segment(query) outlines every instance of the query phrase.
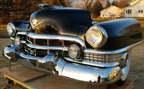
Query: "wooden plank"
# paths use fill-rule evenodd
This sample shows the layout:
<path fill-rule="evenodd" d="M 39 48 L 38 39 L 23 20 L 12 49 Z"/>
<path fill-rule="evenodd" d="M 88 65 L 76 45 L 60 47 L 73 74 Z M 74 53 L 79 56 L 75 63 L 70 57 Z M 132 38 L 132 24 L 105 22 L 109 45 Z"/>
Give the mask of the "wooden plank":
<path fill-rule="evenodd" d="M 72 79 L 60 76 L 55 75 L 50 73 L 48 73 L 48 75 L 40 77 L 38 77 L 45 74 L 45 73 L 43 74 L 42 72 L 36 71 L 35 70 L 23 67 L 18 66 L 20 65 L 14 65 L 16 66 L 12 66 L 12 71 L 9 71 L 8 68 L 6 68 L 0 69 L 0 73 L 1 72 L 6 75 L 7 75 L 7 78 L 12 79 L 10 80 L 17 79 L 13 81 L 19 80 L 17 81 L 25 82 L 29 80 L 32 80 L 26 83 L 31 86 L 32 86 L 38 89 L 75 89 L 73 88 L 80 89 L 94 89 L 96 87 L 103 89 L 105 89 L 107 86 L 108 85 L 104 86 L 105 85 L 101 86 L 90 85 L 84 84 L 87 82 L 82 82 Z M 26 84 L 23 84 L 23 85 L 22 84 L 18 82 L 18 84 L 19 84 L 23 86 L 25 86 Z"/>
<path fill-rule="evenodd" d="M 7 68 L 8 67 L 0 69 L 0 72 L 13 78 L 22 82 L 26 82 L 33 79 L 38 78 L 38 77 L 46 75 L 47 74 L 43 72 L 39 72 L 25 67 L 20 67 L 20 65 L 14 65 L 16 66 L 12 66 L 12 71 L 8 71 L 10 70 Z"/>
<path fill-rule="evenodd" d="M 59 76 L 52 74 L 51 75 L 42 77 L 42 78 L 34 80 L 33 82 L 29 82 L 28 84 L 35 87 L 35 88 L 40 89 L 96 89 L 94 88 L 101 89 L 106 89 L 107 87 L 107 85 L 100 85 L 88 84 L 85 82 L 83 82 L 72 79 L 60 76 Z"/>
<path fill-rule="evenodd" d="M 133 75 L 129 75 L 126 81 L 123 86 L 112 85 L 108 86 L 108 89 L 132 89 L 134 86 L 134 81 L 136 80 L 137 76 Z"/>
<path fill-rule="evenodd" d="M 72 81 L 68 79 L 62 78 L 64 77 L 60 77 L 56 75 L 51 74 L 53 75 L 46 76 L 42 78 L 36 80 L 32 82 L 29 82 L 28 84 L 35 87 L 35 88 L 40 89 L 85 89 L 85 85 L 78 82 Z"/>
<path fill-rule="evenodd" d="M 25 83 L 15 79 L 7 75 L 3 74 L 4 77 L 13 81 L 15 85 L 16 84 L 19 84 L 28 89 L 37 89 Z"/>
<path fill-rule="evenodd" d="M 72 79 L 60 76 L 55 75 L 50 73 L 47 73 L 47 74 L 42 72 L 36 71 L 35 70 L 23 67 L 18 66 L 20 65 L 14 65 L 16 66 L 12 66 L 12 71 L 9 71 L 8 68 L 6 68 L 0 69 L 0 73 L 1 72 L 5 75 L 7 75 L 3 77 L 5 77 L 15 81 L 18 81 L 18 85 L 19 84 L 26 87 L 27 86 L 33 86 L 34 88 L 41 89 L 107 89 L 107 86 L 108 86 L 108 89 L 131 89 L 133 88 L 133 84 L 134 80 L 138 77 L 137 76 L 133 76 L 133 75 L 128 76 L 128 78 L 124 85 L 120 87 L 116 85 L 110 85 L 110 86 L 106 85 L 101 85 L 87 84 L 86 82 L 82 82 Z M 29 81 L 30 80 L 32 81 Z M 28 83 L 25 83 L 26 82 Z"/>

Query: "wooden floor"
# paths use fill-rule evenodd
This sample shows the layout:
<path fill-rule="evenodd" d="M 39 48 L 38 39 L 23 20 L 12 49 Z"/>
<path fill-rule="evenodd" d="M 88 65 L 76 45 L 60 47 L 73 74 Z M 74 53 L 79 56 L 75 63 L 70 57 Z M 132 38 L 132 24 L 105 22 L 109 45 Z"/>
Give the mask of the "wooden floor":
<path fill-rule="evenodd" d="M 12 66 L 12 71 L 8 71 L 10 70 L 7 68 L 0 69 L 0 72 L 3 73 L 4 77 L 9 79 L 13 80 L 15 84 L 19 84 L 27 88 L 32 89 L 132 89 L 134 84 L 133 83 L 136 78 L 136 76 L 130 75 L 127 80 L 123 86 L 119 87 L 115 85 L 99 85 L 87 84 L 84 82 L 82 82 L 71 79 L 65 77 L 61 77 L 53 74 L 50 74 L 42 72 L 37 71 L 23 67 L 22 67 L 19 65 L 14 65 L 16 66 Z"/>

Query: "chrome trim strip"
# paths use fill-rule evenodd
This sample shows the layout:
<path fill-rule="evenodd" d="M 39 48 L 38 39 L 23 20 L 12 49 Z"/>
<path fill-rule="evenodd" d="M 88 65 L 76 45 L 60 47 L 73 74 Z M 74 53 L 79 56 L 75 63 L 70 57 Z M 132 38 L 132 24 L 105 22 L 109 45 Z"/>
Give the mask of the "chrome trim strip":
<path fill-rule="evenodd" d="M 143 41 L 141 41 L 139 42 L 134 44 L 121 49 L 110 51 L 100 51 L 89 49 L 84 50 L 84 53 L 89 53 L 102 54 L 115 54 L 119 53 L 124 52 L 136 46 L 137 45 L 141 44 Z M 57 50 L 61 50 L 68 51 L 68 48 L 64 47 L 60 47 L 50 46 L 40 46 L 34 45 L 30 43 L 26 45 L 32 48 L 41 49 L 48 49 Z"/>
<path fill-rule="evenodd" d="M 9 47 L 5 47 L 3 54 L 3 55 L 9 59 L 12 58 L 6 54 L 13 53 L 20 55 L 19 56 L 24 58 L 27 59 L 40 60 L 44 59 L 43 58 L 32 56 L 28 54 L 24 54 L 20 52 L 15 52 L 15 49 L 19 46 L 13 46 Z"/>
<path fill-rule="evenodd" d="M 5 47 L 3 53 L 4 57 L 5 57 L 10 60 L 12 58 L 6 54 L 13 53 L 14 53 L 16 48 L 19 46 L 12 46 L 10 47 Z"/>
<path fill-rule="evenodd" d="M 96 24 L 96 27 L 101 30 L 101 31 L 103 34 L 103 40 L 102 41 L 96 48 L 103 46 L 107 41 L 108 37 L 108 35 L 106 31 L 103 27 L 99 26 Z"/>
<path fill-rule="evenodd" d="M 7 56 L 5 52 L 3 52 L 3 56 L 7 59 L 10 60 L 12 58 L 8 56 L 8 54 Z"/>
<path fill-rule="evenodd" d="M 16 36 L 17 37 L 19 35 L 27 35 L 27 32 L 18 32 Z"/>
<path fill-rule="evenodd" d="M 143 41 L 140 41 L 140 42 L 133 44 L 124 48 L 118 49 L 119 50 L 106 51 L 96 51 L 98 50 L 88 49 L 84 50 L 84 52 L 89 53 L 102 54 L 115 54 L 119 53 L 124 52 L 136 46 L 137 45 L 141 44 Z"/>
<path fill-rule="evenodd" d="M 27 59 L 39 60 L 39 61 L 43 59 L 44 58 L 41 58 L 29 55 L 29 54 L 18 53 L 16 53 L 20 55 L 19 56 L 24 58 Z"/>
<path fill-rule="evenodd" d="M 38 46 L 31 43 L 27 44 L 26 41 L 22 40 L 19 42 L 26 44 L 28 47 L 38 49 L 48 50 L 46 49 L 55 50 L 59 50 L 68 51 L 68 48 L 67 47 L 63 47 L 51 46 Z"/>
<path fill-rule="evenodd" d="M 118 62 L 108 63 L 103 63 L 91 62 L 84 60 L 82 62 L 73 60 L 74 59 L 69 58 L 65 58 L 67 57 L 63 58 L 69 61 L 77 63 L 84 64 L 92 66 L 105 67 L 112 67 L 120 65 L 119 64 Z"/>
<path fill-rule="evenodd" d="M 108 38 L 108 34 L 107 33 L 103 27 L 99 26 L 97 24 L 93 25 L 100 29 L 105 37 Z"/>
<path fill-rule="evenodd" d="M 15 38 L 14 37 L 10 37 L 10 40 L 14 40 Z"/>
<path fill-rule="evenodd" d="M 20 43 L 22 43 L 26 44 L 26 41 L 25 40 L 21 40 Z"/>
<path fill-rule="evenodd" d="M 80 38 L 71 36 L 55 35 L 51 35 L 41 34 L 29 33 L 27 36 L 31 37 L 29 38 L 41 39 L 45 39 L 58 40 L 62 40 L 75 41 L 79 43 L 85 48 L 86 48 L 84 41 Z"/>
<path fill-rule="evenodd" d="M 106 67 L 111 67 L 118 66 L 120 64 L 118 62 L 108 63 L 102 63 L 92 62 L 84 60 L 83 59 L 82 64 L 84 64 L 93 66 Z"/>
<path fill-rule="evenodd" d="M 67 47 L 63 47 L 51 46 L 38 46 L 30 43 L 25 45 L 29 46 L 28 47 L 37 49 L 41 49 L 45 50 L 49 49 L 54 50 L 59 50 L 68 51 L 68 48 Z"/>
<path fill-rule="evenodd" d="M 27 36 L 26 39 L 29 43 L 33 44 L 31 41 L 30 42 Z"/>

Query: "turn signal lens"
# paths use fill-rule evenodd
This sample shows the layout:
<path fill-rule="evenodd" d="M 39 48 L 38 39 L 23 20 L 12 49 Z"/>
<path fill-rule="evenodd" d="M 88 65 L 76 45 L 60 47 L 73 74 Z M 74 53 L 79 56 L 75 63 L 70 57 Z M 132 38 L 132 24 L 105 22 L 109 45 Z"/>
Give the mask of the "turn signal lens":
<path fill-rule="evenodd" d="M 20 39 L 18 38 L 16 38 L 14 39 L 15 43 L 16 46 L 20 45 Z"/>
<path fill-rule="evenodd" d="M 77 45 L 73 44 L 69 46 L 68 51 L 69 56 L 74 59 L 79 57 L 80 53 L 80 49 Z"/>

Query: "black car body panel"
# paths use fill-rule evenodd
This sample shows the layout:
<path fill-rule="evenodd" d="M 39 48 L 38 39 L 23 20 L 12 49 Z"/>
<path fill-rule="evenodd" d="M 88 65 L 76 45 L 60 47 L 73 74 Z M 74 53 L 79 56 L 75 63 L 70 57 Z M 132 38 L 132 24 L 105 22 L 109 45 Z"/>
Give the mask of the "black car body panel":
<path fill-rule="evenodd" d="M 142 40 L 142 36 L 141 27 L 140 23 L 137 20 L 133 19 L 122 19 L 118 20 L 114 20 L 100 23 L 96 24 L 104 28 L 105 29 L 107 33 L 109 38 L 108 39 L 105 45 L 103 45 L 102 49 L 109 50 L 113 50 L 122 48 L 127 46 L 131 44 L 133 44 Z"/>
<path fill-rule="evenodd" d="M 42 9 L 38 11 L 33 13 L 30 18 L 30 22 L 33 19 L 37 19 L 39 23 L 40 22 L 43 21 L 45 22 L 40 25 L 41 27 L 41 25 L 45 26 L 49 26 L 49 25 L 53 27 L 57 31 L 53 31 L 53 34 L 59 34 L 66 35 L 77 36 L 77 35 L 82 28 L 86 25 L 88 25 L 92 23 L 92 20 L 90 15 L 89 12 L 81 9 L 52 9 L 48 10 Z M 39 33 L 43 33 L 43 31 L 42 31 Z M 48 33 L 51 31 L 46 32 Z"/>
<path fill-rule="evenodd" d="M 95 24 L 104 28 L 106 31 L 108 35 L 108 40 L 105 45 L 104 45 L 99 49 L 106 50 L 113 50 L 122 48 L 139 41 L 141 40 L 142 36 L 140 25 L 140 24 L 137 20 L 131 19 L 127 19 L 115 20 L 99 23 L 98 22 L 94 23 L 93 22 L 89 13 L 90 12 L 80 9 L 51 9 L 46 10 L 42 9 L 42 10 L 37 11 L 31 15 L 30 21 L 33 19 L 38 19 L 39 22 L 43 21 L 45 22 L 41 24 L 37 27 L 41 30 L 40 31 L 36 31 L 36 33 L 47 34 L 55 34 L 64 35 L 77 36 L 81 38 L 85 38 L 85 34 L 89 27 Z M 49 26 L 51 26 L 55 29 L 47 31 L 45 31 L 47 30 L 42 28 L 45 26 L 45 28 L 49 28 Z M 88 48 L 93 48 L 87 43 L 86 43 Z"/>
<path fill-rule="evenodd" d="M 31 25 L 27 23 L 29 23 L 29 20 L 23 20 L 21 21 L 17 21 L 11 22 L 15 25 L 16 29 L 17 30 L 28 31 L 27 28 L 27 27 Z M 24 25 L 27 24 L 27 26 L 25 26 L 25 30 L 23 27 L 21 28 L 22 25 Z"/>

